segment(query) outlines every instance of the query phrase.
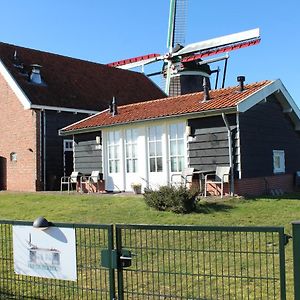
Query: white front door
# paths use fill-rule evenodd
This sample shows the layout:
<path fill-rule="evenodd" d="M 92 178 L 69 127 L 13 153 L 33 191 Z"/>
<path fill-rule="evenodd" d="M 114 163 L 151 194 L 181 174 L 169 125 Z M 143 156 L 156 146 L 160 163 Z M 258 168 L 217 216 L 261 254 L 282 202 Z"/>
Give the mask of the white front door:
<path fill-rule="evenodd" d="M 141 149 L 139 144 L 140 129 L 136 128 L 129 128 L 124 131 L 124 137 L 125 159 L 125 181 L 126 191 L 132 191 L 132 185 L 138 183 L 143 184 L 140 175 L 141 171 L 142 173 L 141 166 L 141 155 L 140 151 Z"/>
<path fill-rule="evenodd" d="M 166 159 L 167 155 L 166 142 L 166 137 L 165 126 L 160 125 L 148 127 L 148 132 L 147 136 L 148 136 L 147 142 L 148 146 L 148 187 L 155 190 L 159 188 L 159 186 L 166 185 L 168 180 L 167 171 L 167 163 Z"/>
<path fill-rule="evenodd" d="M 185 123 L 176 123 L 172 124 L 169 124 L 168 128 L 168 132 L 169 160 L 169 172 L 170 176 L 169 180 L 173 182 L 181 182 L 181 177 L 180 175 L 185 167 L 186 163 L 186 156 L 185 154 L 187 150 L 186 149 L 185 127 Z"/>
<path fill-rule="evenodd" d="M 123 169 L 122 158 L 123 154 L 121 134 L 120 129 L 115 131 L 111 131 L 107 133 L 107 155 L 108 159 L 107 164 L 107 173 L 108 175 L 106 179 L 106 189 L 110 191 L 124 191 Z"/>

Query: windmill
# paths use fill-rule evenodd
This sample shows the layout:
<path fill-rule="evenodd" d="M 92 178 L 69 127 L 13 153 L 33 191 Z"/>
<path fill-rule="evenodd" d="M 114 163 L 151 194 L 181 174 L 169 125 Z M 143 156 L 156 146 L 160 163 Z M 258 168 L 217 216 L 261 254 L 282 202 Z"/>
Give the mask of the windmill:
<path fill-rule="evenodd" d="M 162 61 L 163 65 L 162 71 L 150 74 L 148 76 L 163 74 L 166 80 L 165 91 L 170 96 L 198 91 L 202 91 L 205 84 L 210 88 L 210 83 L 209 78 L 212 73 L 217 73 L 215 87 L 217 88 L 220 69 L 212 70 L 209 65 L 218 61 L 225 61 L 222 86 L 224 87 L 228 59 L 229 57 L 228 52 L 239 49 L 255 45 L 260 42 L 260 34 L 258 28 L 194 43 L 183 46 L 185 37 L 185 25 L 187 6 L 187 0 L 170 0 L 170 6 L 169 23 L 167 43 L 168 52 L 163 55 L 155 53 L 127 59 L 108 64 L 110 66 L 125 69 L 140 67 L 144 70 L 144 66 L 155 62 Z M 218 55 L 222 53 L 226 53 L 226 55 L 205 59 L 208 57 Z"/>

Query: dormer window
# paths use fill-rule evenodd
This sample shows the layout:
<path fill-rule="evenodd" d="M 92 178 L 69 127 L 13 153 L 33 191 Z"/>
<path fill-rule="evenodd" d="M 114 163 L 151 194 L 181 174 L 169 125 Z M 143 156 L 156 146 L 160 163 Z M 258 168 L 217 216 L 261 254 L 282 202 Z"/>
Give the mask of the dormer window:
<path fill-rule="evenodd" d="M 31 65 L 32 69 L 30 75 L 30 82 L 34 83 L 35 84 L 43 84 L 41 76 L 41 72 L 40 71 L 42 66 L 41 66 L 37 64 L 33 64 Z"/>

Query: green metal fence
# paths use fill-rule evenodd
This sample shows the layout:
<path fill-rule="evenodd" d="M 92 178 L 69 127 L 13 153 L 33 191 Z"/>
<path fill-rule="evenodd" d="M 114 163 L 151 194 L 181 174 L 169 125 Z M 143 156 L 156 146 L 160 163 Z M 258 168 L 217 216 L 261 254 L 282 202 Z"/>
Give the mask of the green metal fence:
<path fill-rule="evenodd" d="M 13 265 L 12 225 L 32 225 L 32 222 L 22 222 L 0 221 L 0 299 L 145 299 L 196 299 L 200 300 L 239 299 L 285 299 L 285 266 L 284 247 L 286 240 L 283 227 L 220 227 L 186 226 L 128 225 L 116 225 L 115 228 L 111 225 L 54 224 L 55 226 L 75 228 L 76 236 L 77 268 L 77 282 L 24 276 L 15 274 Z"/>
<path fill-rule="evenodd" d="M 76 240 L 77 266 L 77 282 L 42 278 L 19 275 L 14 273 L 12 233 L 12 225 L 32 225 L 32 222 L 0 221 L 0 299 L 56 299 L 61 300 L 68 299 L 72 300 L 77 299 L 112 299 L 113 295 L 110 286 L 114 284 L 114 271 L 100 266 L 100 255 L 101 249 L 112 249 L 113 229 L 112 225 L 98 225 L 60 224 L 54 224 L 55 226 L 71 228 L 75 228 Z"/>
<path fill-rule="evenodd" d="M 273 227 L 209 227 L 187 226 L 161 226 L 117 225 L 116 230 L 118 252 L 125 248 L 132 252 L 132 267 L 119 269 L 118 277 L 121 288 L 119 292 L 119 299 L 229 299 L 285 299 L 285 264 L 284 251 L 285 237 L 283 228 Z"/>

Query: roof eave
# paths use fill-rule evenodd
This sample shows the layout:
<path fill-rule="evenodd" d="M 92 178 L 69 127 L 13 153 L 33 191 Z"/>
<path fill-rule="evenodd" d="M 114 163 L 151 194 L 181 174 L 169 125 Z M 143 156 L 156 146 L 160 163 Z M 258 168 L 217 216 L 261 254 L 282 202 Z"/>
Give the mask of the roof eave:
<path fill-rule="evenodd" d="M 32 109 L 47 110 L 57 111 L 66 112 L 79 113 L 90 114 L 94 114 L 92 115 L 99 113 L 99 111 L 83 109 L 79 109 L 68 107 L 60 107 L 54 106 L 38 105 L 32 104 L 31 107 Z"/>
<path fill-rule="evenodd" d="M 220 115 L 223 113 L 235 113 L 237 110 L 235 105 L 234 107 L 224 108 L 204 111 L 188 113 L 175 115 L 165 116 L 146 119 L 133 121 L 124 122 L 107 125 L 103 125 L 83 128 L 79 129 L 64 131 L 64 129 L 59 130 L 59 135 L 63 136 L 80 134 L 94 132 L 101 130 L 104 128 L 106 128 L 131 124 L 150 122 L 150 121 L 166 119 L 175 118 L 180 118 L 185 117 L 192 118 L 207 117 L 211 116 Z"/>

